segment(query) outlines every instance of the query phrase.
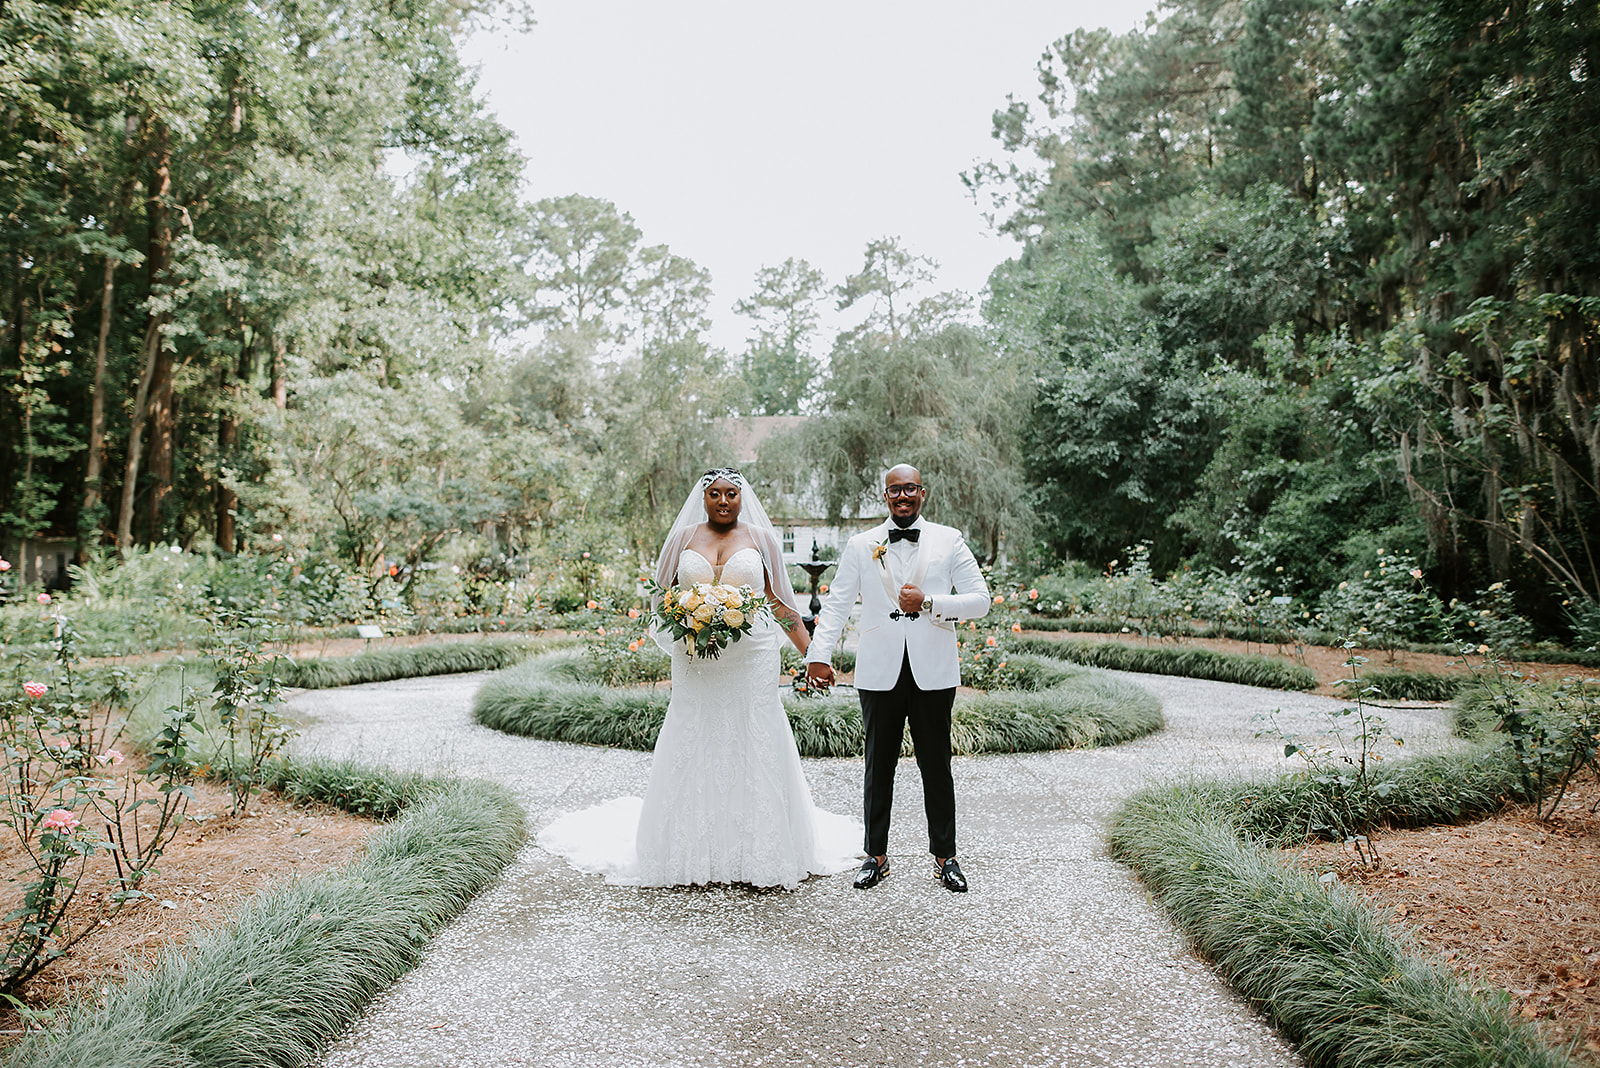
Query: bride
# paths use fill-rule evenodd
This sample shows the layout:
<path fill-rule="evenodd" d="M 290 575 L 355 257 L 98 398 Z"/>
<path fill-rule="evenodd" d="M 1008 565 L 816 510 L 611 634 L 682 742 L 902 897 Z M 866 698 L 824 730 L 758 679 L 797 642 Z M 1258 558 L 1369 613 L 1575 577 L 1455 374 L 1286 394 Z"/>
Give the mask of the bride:
<path fill-rule="evenodd" d="M 622 798 L 559 819 L 538 836 L 537 843 L 586 871 L 605 873 L 609 882 L 653 886 L 734 883 L 793 888 L 812 874 L 832 874 L 855 866 L 859 857 L 860 824 L 814 807 L 777 686 L 784 632 L 804 657 L 809 642 L 782 559 L 779 540 L 762 506 L 737 470 L 717 467 L 701 476 L 664 543 L 655 575 L 660 586 L 716 582 L 764 591 L 779 622 L 760 620 L 742 640 L 729 644 L 716 659 L 696 658 L 661 630 L 654 637 L 672 655 L 672 696 L 655 749 L 645 798 Z"/>

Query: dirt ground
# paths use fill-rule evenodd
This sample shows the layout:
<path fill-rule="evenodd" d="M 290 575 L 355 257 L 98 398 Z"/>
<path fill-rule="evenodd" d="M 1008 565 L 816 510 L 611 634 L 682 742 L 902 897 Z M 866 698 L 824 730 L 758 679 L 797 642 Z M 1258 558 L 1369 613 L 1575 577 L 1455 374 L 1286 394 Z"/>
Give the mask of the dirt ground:
<path fill-rule="evenodd" d="M 129 904 L 27 984 L 21 996 L 34 1009 L 45 1009 L 83 997 L 90 997 L 130 969 L 148 966 L 165 947 L 187 940 L 194 932 L 225 922 L 249 896 L 286 879 L 343 865 L 353 858 L 377 824 L 324 805 L 295 805 L 272 793 L 253 800 L 245 818 L 229 818 L 230 802 L 226 789 L 206 784 L 198 785 L 185 822 L 141 888 L 151 897 Z M 103 907 L 108 865 L 93 866 L 68 914 L 74 924 L 93 923 Z M 0 1046 L 16 1040 L 22 1022 L 9 1004 L 0 1013 Z M 13 842 L 0 849 L 0 871 L 19 871 L 21 854 Z"/>
<path fill-rule="evenodd" d="M 1385 832 L 1376 837 L 1383 864 L 1375 871 L 1360 868 L 1351 852 L 1330 842 L 1294 852 L 1299 861 L 1316 871 L 1338 870 L 1340 879 L 1389 912 L 1396 925 L 1485 988 L 1507 991 L 1516 1012 L 1536 1022 L 1554 1042 L 1573 1042 L 1579 1062 L 1600 1065 L 1600 820 L 1594 809 L 1600 802 L 1600 787 L 1592 777 L 1566 796 L 1552 819 L 1541 823 L 1530 808 L 1512 808 L 1495 818 L 1468 826 Z"/>

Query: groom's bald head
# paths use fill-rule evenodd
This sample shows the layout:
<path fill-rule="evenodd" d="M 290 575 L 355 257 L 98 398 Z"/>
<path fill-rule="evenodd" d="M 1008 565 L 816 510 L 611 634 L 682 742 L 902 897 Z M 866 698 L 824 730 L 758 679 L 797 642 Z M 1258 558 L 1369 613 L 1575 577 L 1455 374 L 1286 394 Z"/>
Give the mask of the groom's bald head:
<path fill-rule="evenodd" d="M 908 464 L 897 464 L 889 470 L 885 478 L 885 486 L 896 483 L 921 483 L 921 475 L 919 470 Z"/>

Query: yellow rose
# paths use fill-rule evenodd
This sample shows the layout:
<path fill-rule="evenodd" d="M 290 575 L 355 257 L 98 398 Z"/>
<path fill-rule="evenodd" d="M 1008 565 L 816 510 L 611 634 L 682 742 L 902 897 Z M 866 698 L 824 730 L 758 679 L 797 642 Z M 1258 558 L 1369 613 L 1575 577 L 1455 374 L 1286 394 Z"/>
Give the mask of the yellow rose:
<path fill-rule="evenodd" d="M 693 589 L 684 591 L 680 596 L 679 601 L 680 606 L 692 612 L 703 603 L 703 599 L 699 593 Z"/>
<path fill-rule="evenodd" d="M 714 607 L 708 604 L 703 604 L 694 610 L 693 615 L 694 619 L 702 624 L 711 621 L 715 614 Z"/>
<path fill-rule="evenodd" d="M 738 629 L 745 623 L 745 617 L 743 613 L 737 609 L 733 608 L 728 608 L 723 615 L 723 622 L 731 628 Z"/>

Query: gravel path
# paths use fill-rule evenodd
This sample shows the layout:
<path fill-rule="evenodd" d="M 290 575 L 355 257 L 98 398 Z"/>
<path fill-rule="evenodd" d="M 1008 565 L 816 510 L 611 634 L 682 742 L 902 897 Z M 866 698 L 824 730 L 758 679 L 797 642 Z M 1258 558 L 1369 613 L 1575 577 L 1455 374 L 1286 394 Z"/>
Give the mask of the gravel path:
<path fill-rule="evenodd" d="M 975 1065 L 1279 1066 L 1300 1064 L 1292 1049 L 1195 958 L 1130 874 L 1106 856 L 1103 831 L 1120 800 L 1145 783 L 1183 776 L 1283 771 L 1282 743 L 1254 737 L 1254 715 L 1280 709 L 1284 729 L 1310 735 L 1340 703 L 1326 698 L 1161 676 L 1124 675 L 1160 696 L 1169 727 L 1153 736 L 1113 749 L 957 759 L 956 774 L 961 854 L 974 891 L 949 895 L 930 876 L 915 765 L 904 762 L 897 783 L 891 877 L 869 893 L 852 890 L 849 874 L 810 881 L 796 891 L 619 889 L 577 872 L 530 844 L 497 882 L 436 940 L 423 964 L 381 996 L 322 1062 L 330 1068 L 466 1065 Z M 292 703 L 311 722 L 299 751 L 499 780 L 524 800 L 535 831 L 563 812 L 645 789 L 649 755 L 507 737 L 472 723 L 469 706 L 480 676 L 453 676 L 303 693 Z M 836 812 L 858 811 L 861 769 L 858 760 L 806 761 L 817 804 Z M 1412 751 L 1449 744 L 1444 711 L 1429 709 L 1383 712 Z"/>

